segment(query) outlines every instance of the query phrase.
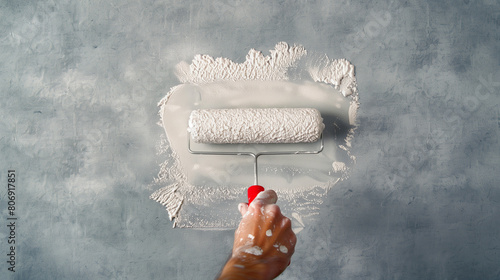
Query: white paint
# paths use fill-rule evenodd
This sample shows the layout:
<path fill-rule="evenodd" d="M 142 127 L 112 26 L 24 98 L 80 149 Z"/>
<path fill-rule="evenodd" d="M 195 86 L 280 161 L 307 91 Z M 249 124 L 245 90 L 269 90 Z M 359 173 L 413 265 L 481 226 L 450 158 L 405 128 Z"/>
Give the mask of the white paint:
<path fill-rule="evenodd" d="M 269 228 L 266 232 L 266 236 L 271 237 L 272 235 L 272 230 L 270 229 Z"/>
<path fill-rule="evenodd" d="M 354 72 L 354 66 L 350 62 L 345 59 L 330 60 L 325 58 L 315 66 L 309 68 L 309 72 L 311 76 L 315 81 L 329 83 L 333 85 L 342 92 L 343 96 L 348 96 L 353 94 L 357 92 L 355 75 Z"/>
<path fill-rule="evenodd" d="M 259 51 L 252 49 L 248 52 L 245 62 L 241 63 L 236 63 L 226 58 L 219 57 L 215 59 L 208 55 L 196 55 L 191 65 L 181 61 L 177 66 L 177 76 L 182 83 L 206 83 L 218 81 L 237 80 L 288 80 L 287 71 L 292 65 L 307 53 L 305 49 L 301 46 L 290 46 L 283 42 L 279 42 L 271 52 L 270 56 L 265 56 Z"/>
<path fill-rule="evenodd" d="M 253 246 L 253 247 L 248 248 L 244 250 L 244 252 L 250 254 L 254 255 L 259 256 L 263 254 L 263 250 L 261 248 L 257 246 Z"/>
<path fill-rule="evenodd" d="M 268 56 L 251 49 L 243 63 L 236 63 L 224 58 L 213 58 L 207 55 L 197 55 L 191 64 L 179 63 L 177 74 L 182 84 L 173 87 L 159 103 L 161 122 L 169 139 L 162 139 L 160 153 L 168 153 L 169 159 L 160 164 L 160 171 L 153 187 L 159 187 L 150 197 L 166 207 L 175 227 L 225 228 L 236 226 L 241 217 L 237 212 L 233 214 L 229 205 L 243 201 L 242 193 L 252 180 L 252 167 L 249 158 L 235 156 L 219 157 L 192 155 L 187 152 L 187 126 L 190 113 L 197 109 L 249 108 L 314 108 L 320 111 L 330 136 L 336 132 L 331 126 L 344 127 L 352 126 L 345 139 L 325 138 L 325 150 L 319 155 L 314 156 L 266 157 L 259 160 L 259 168 L 273 171 L 276 176 L 269 172 L 265 182 L 278 192 L 281 205 L 293 204 L 294 210 L 303 217 L 310 217 L 319 213 L 319 206 L 327 190 L 340 180 L 346 178 L 345 174 L 354 163 L 356 158 L 350 152 L 359 104 L 354 66 L 345 59 L 332 60 L 325 56 L 319 58 L 310 56 L 303 47 L 278 43 Z M 283 144 L 297 145 L 300 150 L 315 149 L 307 144 Z M 258 146 L 273 149 L 275 144 L 260 144 Z M 225 149 L 238 150 L 244 146 L 236 145 Z"/>
<path fill-rule="evenodd" d="M 151 194 L 150 198 L 155 200 L 161 203 L 168 211 L 170 220 L 173 220 L 178 212 L 178 211 L 182 205 L 183 201 L 183 197 L 177 192 L 178 184 L 176 184 L 163 188 Z"/>
<path fill-rule="evenodd" d="M 245 266 L 240 264 L 234 264 L 233 267 L 243 269 L 245 268 Z"/>
<path fill-rule="evenodd" d="M 251 234 L 248 234 L 248 238 L 252 240 L 254 240 L 255 236 Z"/>
<path fill-rule="evenodd" d="M 279 248 L 280 251 L 285 254 L 288 253 L 288 248 L 286 246 L 282 245 L 280 245 Z"/>
<path fill-rule="evenodd" d="M 201 109 L 193 111 L 190 115 L 188 129 L 194 142 L 199 143 L 211 143 L 220 144 L 227 143 L 231 144 L 240 143 L 306 143 L 318 141 L 324 128 L 323 120 L 319 111 L 313 108 L 236 108 L 234 109 Z"/>

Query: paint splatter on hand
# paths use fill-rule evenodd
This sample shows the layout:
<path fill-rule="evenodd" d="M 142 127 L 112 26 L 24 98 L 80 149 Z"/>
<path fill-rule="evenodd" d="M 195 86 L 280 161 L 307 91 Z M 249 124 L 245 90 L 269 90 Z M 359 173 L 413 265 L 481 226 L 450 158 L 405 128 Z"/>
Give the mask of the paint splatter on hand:
<path fill-rule="evenodd" d="M 242 215 L 242 219 L 235 234 L 232 256 L 225 266 L 219 279 L 273 279 L 283 272 L 289 264 L 292 255 L 293 255 L 296 242 L 296 237 L 291 228 L 291 221 L 281 213 L 280 207 L 275 204 L 277 200 L 277 195 L 273 190 L 268 190 L 260 193 L 250 205 L 242 202 L 239 206 L 239 210 Z"/>

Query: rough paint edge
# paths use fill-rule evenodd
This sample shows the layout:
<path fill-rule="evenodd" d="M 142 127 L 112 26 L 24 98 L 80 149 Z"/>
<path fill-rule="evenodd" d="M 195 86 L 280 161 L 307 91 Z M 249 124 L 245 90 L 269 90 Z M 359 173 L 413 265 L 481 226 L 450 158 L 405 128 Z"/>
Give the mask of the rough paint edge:
<path fill-rule="evenodd" d="M 171 181 L 177 182 L 160 188 L 151 194 L 149 198 L 163 205 L 168 212 L 170 221 L 174 220 L 173 228 L 175 228 L 177 223 L 176 219 L 184 202 L 185 197 L 180 188 L 185 184 L 186 180 L 185 174 L 182 171 L 179 158 L 177 154 L 174 150 L 171 150 L 170 156 L 171 162 L 167 159 L 160 164 L 160 170 L 157 176 L 154 180 L 155 185 L 164 185 Z M 167 143 L 168 139 L 165 134 L 165 138 L 157 148 L 159 154 L 165 153 L 170 147 Z M 170 162 L 172 166 L 168 168 Z"/>
<path fill-rule="evenodd" d="M 312 60 L 315 65 L 310 64 L 308 71 L 312 79 L 316 82 L 321 82 L 333 85 L 337 89 L 346 97 L 352 95 L 357 95 L 356 77 L 354 71 L 354 65 L 344 58 L 331 60 L 326 56 Z"/>
<path fill-rule="evenodd" d="M 184 202 L 184 196 L 179 191 L 181 184 L 180 182 L 162 187 L 151 194 L 149 198 L 163 205 L 166 209 L 169 215 L 169 219 L 170 221 L 174 220 L 173 227 L 176 227 L 177 223 L 176 219 Z M 180 168 L 180 162 L 176 153 L 172 149 L 171 153 L 171 157 L 174 161 L 173 166 L 169 169 L 170 171 L 166 173 L 164 166 L 168 165 L 168 160 L 163 161 L 160 165 L 161 167 L 156 178 L 154 180 L 156 184 L 161 184 L 166 182 L 171 175 L 173 173 L 182 174 L 182 170 Z M 171 88 L 163 98 L 158 102 L 159 112 L 158 110 L 159 120 L 156 124 L 163 128 L 164 106 L 168 101 L 175 90 L 176 90 L 183 85 L 178 85 Z M 163 154 L 171 147 L 165 143 L 168 143 L 168 138 L 163 131 L 163 139 L 159 140 L 164 144 L 160 144 L 157 148 L 157 154 Z"/>
<path fill-rule="evenodd" d="M 164 206 L 168 212 L 170 221 L 177 217 L 177 216 L 184 201 L 184 197 L 177 192 L 180 184 L 176 183 L 159 189 L 150 195 L 150 199 L 154 200 Z"/>
<path fill-rule="evenodd" d="M 351 154 L 352 141 L 354 138 L 355 131 L 358 126 L 357 117 L 357 113 L 360 106 L 358 89 L 357 88 L 357 80 L 355 74 L 355 66 L 345 58 L 330 60 L 327 55 L 321 55 L 319 56 L 311 57 L 308 66 L 308 72 L 311 78 L 316 82 L 321 82 L 332 85 L 345 97 L 350 99 L 350 103 L 348 111 L 349 123 L 351 127 L 344 139 L 344 143 L 337 145 L 347 153 L 352 164 L 354 164 L 356 160 L 355 156 Z M 342 174 L 340 181 L 349 178 L 350 169 L 346 164 L 344 168 L 339 169 L 335 166 L 339 162 L 332 162 L 332 170 L 337 174 L 340 170 Z"/>

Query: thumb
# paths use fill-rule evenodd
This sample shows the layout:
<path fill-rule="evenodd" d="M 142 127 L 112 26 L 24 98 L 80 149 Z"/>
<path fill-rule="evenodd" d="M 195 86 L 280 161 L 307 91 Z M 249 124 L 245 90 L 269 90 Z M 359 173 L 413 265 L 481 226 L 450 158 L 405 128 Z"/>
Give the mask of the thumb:
<path fill-rule="evenodd" d="M 274 204 L 276 203 L 278 198 L 276 192 L 273 190 L 266 190 L 261 192 L 255 197 L 254 202 L 256 201 L 260 201 L 263 204 Z"/>

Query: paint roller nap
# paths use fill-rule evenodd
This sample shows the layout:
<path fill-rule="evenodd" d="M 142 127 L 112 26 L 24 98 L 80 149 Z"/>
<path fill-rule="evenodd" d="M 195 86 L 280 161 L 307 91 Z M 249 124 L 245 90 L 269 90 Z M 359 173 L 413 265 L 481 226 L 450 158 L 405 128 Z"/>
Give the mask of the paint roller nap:
<path fill-rule="evenodd" d="M 189 126 L 188 130 L 191 134 L 192 140 L 197 143 L 230 144 L 235 144 L 239 143 L 247 144 L 254 143 L 258 144 L 269 143 L 305 143 L 314 142 L 319 139 L 324 128 L 323 120 L 319 111 L 313 108 L 238 108 L 236 109 L 201 109 L 192 111 L 189 120 Z"/>

